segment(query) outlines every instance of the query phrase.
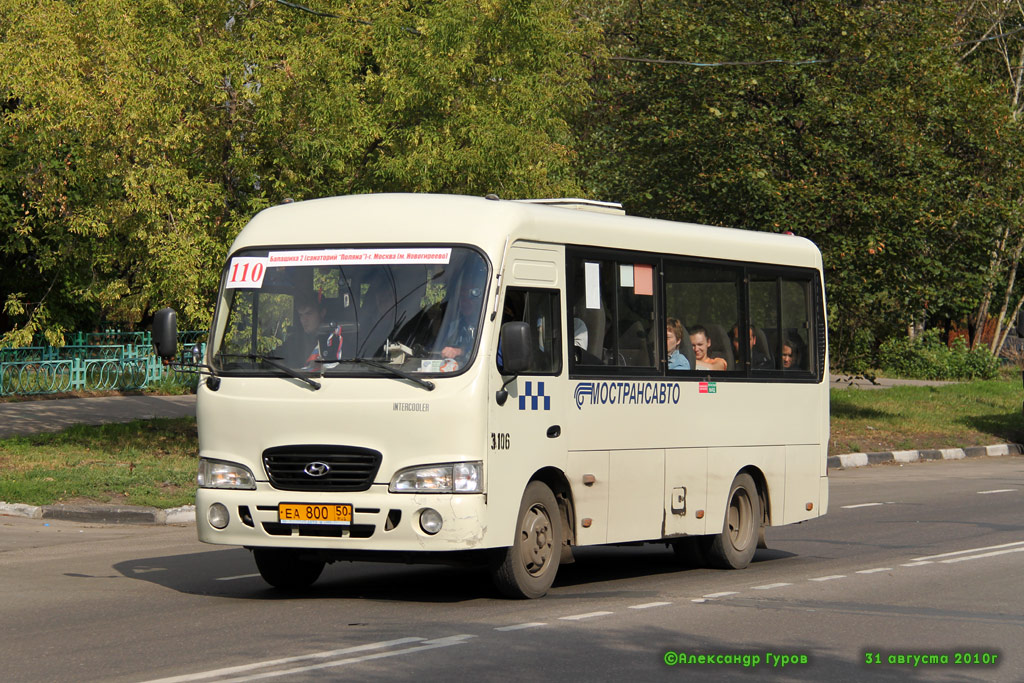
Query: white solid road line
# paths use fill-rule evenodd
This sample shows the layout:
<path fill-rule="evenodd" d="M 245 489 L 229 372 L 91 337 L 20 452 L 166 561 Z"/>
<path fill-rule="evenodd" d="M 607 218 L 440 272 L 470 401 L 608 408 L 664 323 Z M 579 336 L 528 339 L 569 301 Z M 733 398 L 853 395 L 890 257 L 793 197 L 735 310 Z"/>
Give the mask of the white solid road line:
<path fill-rule="evenodd" d="M 398 639 L 303 655 L 252 663 L 191 674 L 151 680 L 145 683 L 181 683 L 209 679 L 232 674 L 307 660 L 319 659 L 412 643 L 424 641 L 424 638 L 412 637 Z"/>
<path fill-rule="evenodd" d="M 928 560 L 933 560 L 967 554 L 993 550 L 998 550 L 1011 547 L 1024 545 L 1024 541 L 1015 542 L 984 547 L 969 549 L 934 555 L 914 558 L 910 561 L 914 562 Z"/>
<path fill-rule="evenodd" d="M 301 667 L 252 675 L 248 675 L 238 678 L 224 679 L 219 683 L 244 683 L 249 681 L 290 675 L 379 659 L 415 653 L 450 646 L 463 644 L 476 636 L 468 634 L 461 634 L 433 640 L 423 641 L 420 645 L 400 650 L 392 650 L 332 661 Z"/>
<path fill-rule="evenodd" d="M 1024 552 L 1024 547 L 1016 547 L 1018 548 L 1007 549 L 976 555 L 972 555 L 949 559 L 941 560 L 940 563 L 953 563 L 978 559 L 991 557 L 1011 553 Z"/>

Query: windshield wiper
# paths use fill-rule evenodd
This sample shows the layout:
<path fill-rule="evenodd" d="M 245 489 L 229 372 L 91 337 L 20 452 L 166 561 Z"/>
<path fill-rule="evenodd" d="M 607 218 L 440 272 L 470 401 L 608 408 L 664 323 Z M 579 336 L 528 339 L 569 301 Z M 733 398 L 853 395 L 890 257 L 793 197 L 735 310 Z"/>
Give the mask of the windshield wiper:
<path fill-rule="evenodd" d="M 355 358 L 351 359 L 341 359 L 337 360 L 329 359 L 316 359 L 320 363 L 357 363 L 381 369 L 401 378 L 407 379 L 431 391 L 435 388 L 435 384 L 413 374 L 376 360 L 365 358 Z"/>
<path fill-rule="evenodd" d="M 245 358 L 243 359 L 262 361 L 283 372 L 289 376 L 304 382 L 311 386 L 314 390 L 318 390 L 322 387 L 320 383 L 297 371 L 285 364 L 277 361 L 283 360 L 282 358 L 258 354 L 234 354 L 218 353 L 217 357 Z"/>

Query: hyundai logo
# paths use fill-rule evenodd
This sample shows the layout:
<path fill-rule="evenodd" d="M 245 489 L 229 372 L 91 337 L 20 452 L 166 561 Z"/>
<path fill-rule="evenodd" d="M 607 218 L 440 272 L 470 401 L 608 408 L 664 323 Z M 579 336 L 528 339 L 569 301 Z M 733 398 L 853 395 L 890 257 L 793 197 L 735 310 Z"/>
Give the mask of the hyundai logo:
<path fill-rule="evenodd" d="M 304 468 L 304 472 L 311 477 L 321 477 L 326 475 L 330 470 L 330 466 L 324 462 L 316 461 L 310 463 Z"/>

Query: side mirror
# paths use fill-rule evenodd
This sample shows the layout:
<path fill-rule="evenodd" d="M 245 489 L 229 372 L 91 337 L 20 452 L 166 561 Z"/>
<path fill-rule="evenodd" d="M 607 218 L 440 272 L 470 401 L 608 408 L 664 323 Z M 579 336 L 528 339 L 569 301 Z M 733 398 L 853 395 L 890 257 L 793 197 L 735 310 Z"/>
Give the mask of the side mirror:
<path fill-rule="evenodd" d="M 156 312 L 154 320 L 152 336 L 157 355 L 164 359 L 173 359 L 177 352 L 177 332 L 176 313 L 174 309 L 167 307 Z"/>
<path fill-rule="evenodd" d="M 532 340 L 529 325 L 524 322 L 508 322 L 503 325 L 500 332 L 500 342 L 502 357 L 502 374 L 509 375 L 517 375 L 529 368 L 530 363 Z"/>

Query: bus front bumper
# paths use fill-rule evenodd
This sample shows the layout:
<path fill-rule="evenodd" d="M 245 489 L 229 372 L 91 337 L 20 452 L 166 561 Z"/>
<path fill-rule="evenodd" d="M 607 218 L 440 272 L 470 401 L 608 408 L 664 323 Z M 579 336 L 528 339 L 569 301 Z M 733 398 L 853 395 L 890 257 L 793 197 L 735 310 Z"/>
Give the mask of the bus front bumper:
<path fill-rule="evenodd" d="M 240 546 L 336 550 L 425 552 L 470 550 L 486 548 L 486 500 L 484 494 L 390 494 L 385 486 L 373 486 L 369 491 L 338 493 L 280 491 L 261 485 L 259 490 L 199 489 L 196 496 L 196 523 L 199 540 L 205 543 Z M 281 521 L 278 506 L 283 503 L 306 505 L 351 505 L 353 510 L 351 524 L 301 524 Z M 437 511 L 441 520 L 441 529 L 432 534 L 424 530 L 423 517 L 427 510 Z M 216 529 L 214 522 L 224 527 Z"/>

